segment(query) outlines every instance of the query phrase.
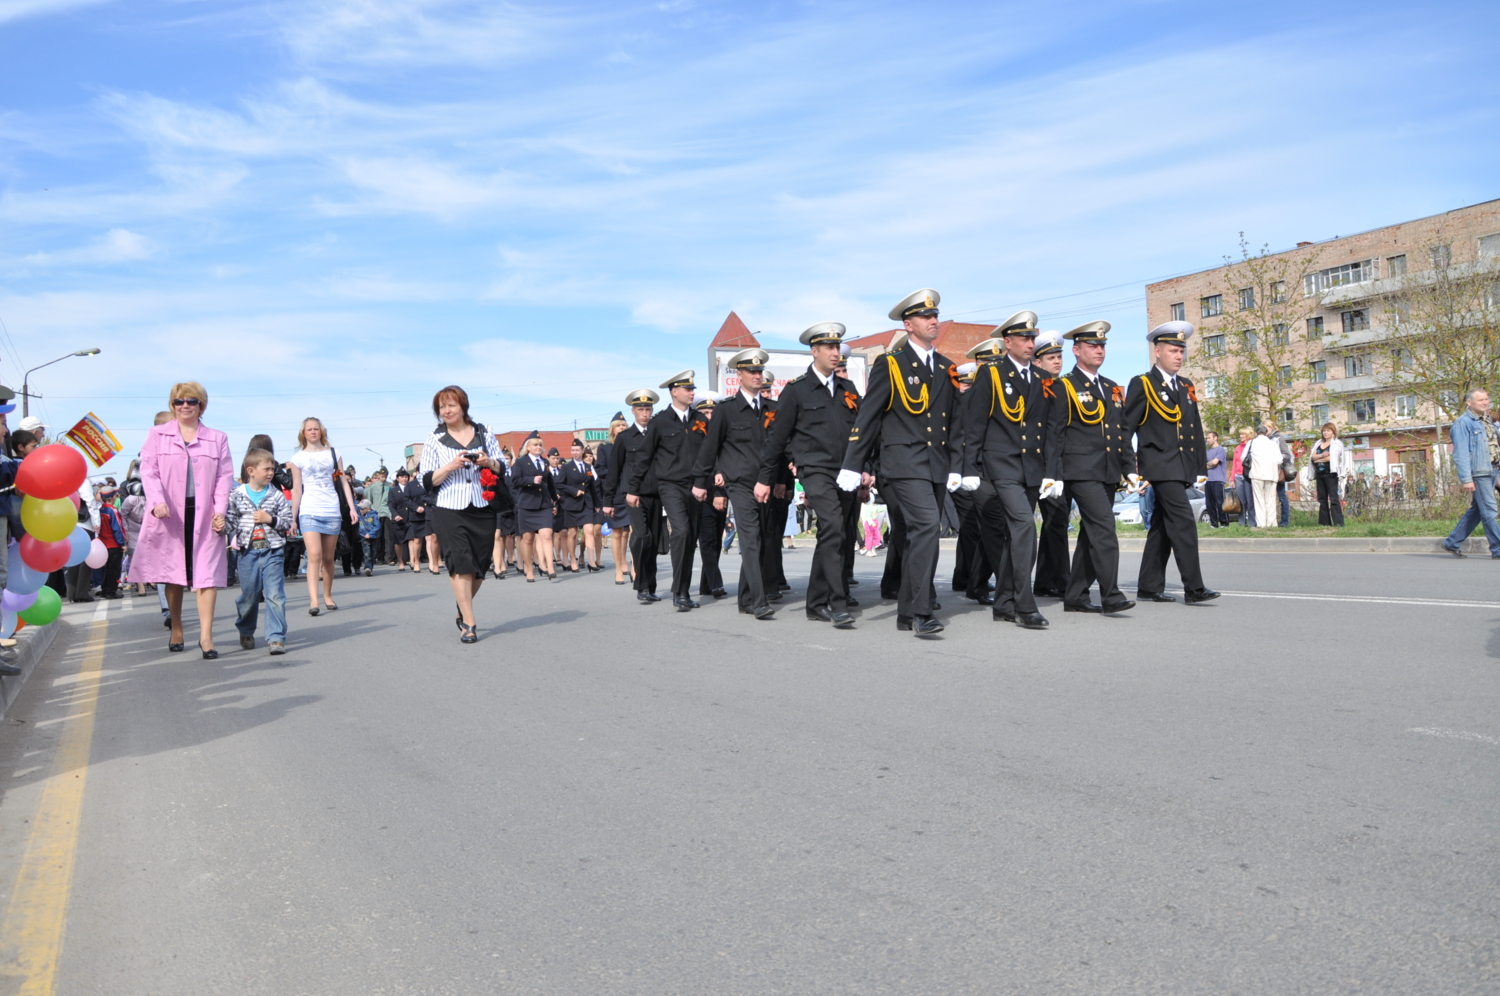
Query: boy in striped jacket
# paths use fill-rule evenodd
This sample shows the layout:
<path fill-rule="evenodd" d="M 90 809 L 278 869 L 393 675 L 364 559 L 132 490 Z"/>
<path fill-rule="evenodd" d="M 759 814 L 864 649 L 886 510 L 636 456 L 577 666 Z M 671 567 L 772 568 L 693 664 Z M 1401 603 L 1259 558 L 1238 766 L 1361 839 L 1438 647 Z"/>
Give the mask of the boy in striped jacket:
<path fill-rule="evenodd" d="M 236 602 L 241 648 L 254 649 L 260 597 L 263 592 L 268 616 L 267 636 L 270 655 L 285 654 L 286 621 L 284 581 L 285 534 L 292 528 L 291 502 L 271 482 L 277 467 L 273 454 L 263 448 L 248 451 L 242 464 L 241 483 L 231 492 L 226 517 L 226 529 L 236 540 L 240 551 L 238 560 L 241 589 Z"/>

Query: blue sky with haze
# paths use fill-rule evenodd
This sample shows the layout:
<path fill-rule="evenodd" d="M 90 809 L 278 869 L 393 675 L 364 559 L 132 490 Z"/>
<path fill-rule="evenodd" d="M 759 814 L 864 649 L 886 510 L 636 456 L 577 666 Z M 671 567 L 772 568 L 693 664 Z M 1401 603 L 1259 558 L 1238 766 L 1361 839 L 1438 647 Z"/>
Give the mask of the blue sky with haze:
<path fill-rule="evenodd" d="M 237 454 L 253 431 L 270 431 L 287 454 L 302 415 L 322 416 L 345 460 L 364 465 L 426 435 L 432 390 L 451 381 L 470 388 L 477 416 L 497 429 L 603 424 L 627 391 L 704 362 L 706 343 L 731 308 L 777 347 L 817 320 L 840 320 L 856 335 L 884 330 L 890 304 L 923 284 L 942 291 L 945 316 L 985 322 L 1031 306 L 1049 329 L 1104 317 L 1116 325 L 1108 368 L 1123 376 L 1144 364 L 1144 282 L 1215 265 L 1245 236 L 1279 249 L 1500 197 L 1500 77 L 1494 72 L 1500 8 L 1484 4 L 942 4 L 693 2 L 513 5 L 407 0 L 131 0 L 0 0 L 0 322 L 0 381 L 19 387 L 21 370 L 82 346 L 105 350 L 37 373 L 38 414 L 58 425 L 94 409 L 134 450 L 175 379 L 201 379 L 213 397 L 206 421 L 229 430 Z"/>

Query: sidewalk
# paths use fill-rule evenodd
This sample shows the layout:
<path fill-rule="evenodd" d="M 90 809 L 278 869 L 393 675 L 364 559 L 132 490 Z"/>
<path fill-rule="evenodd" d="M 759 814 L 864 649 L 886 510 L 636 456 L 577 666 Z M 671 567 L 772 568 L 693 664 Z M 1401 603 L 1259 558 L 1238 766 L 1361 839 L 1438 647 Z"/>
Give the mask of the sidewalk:
<path fill-rule="evenodd" d="M 47 652 L 56 636 L 62 622 L 61 618 L 41 627 L 27 626 L 16 635 L 18 657 L 16 663 L 22 670 L 22 675 L 11 677 L 0 676 L 0 719 L 8 714 L 10 707 L 19 695 L 25 683 Z"/>
<path fill-rule="evenodd" d="M 1239 538 L 1218 538 L 1211 536 L 1199 536 L 1199 552 L 1250 553 L 1364 553 L 1447 554 L 1442 545 L 1443 537 L 1278 537 L 1274 536 Z M 1469 556 L 1482 559 L 1489 556 L 1488 547 L 1483 535 L 1469 538 L 1462 550 Z M 1140 552 L 1145 548 L 1144 534 L 1120 535 L 1121 552 Z M 956 549 L 956 538 L 943 538 L 939 546 L 945 550 Z M 1069 532 L 1070 549 L 1076 544 L 1076 533 Z"/>

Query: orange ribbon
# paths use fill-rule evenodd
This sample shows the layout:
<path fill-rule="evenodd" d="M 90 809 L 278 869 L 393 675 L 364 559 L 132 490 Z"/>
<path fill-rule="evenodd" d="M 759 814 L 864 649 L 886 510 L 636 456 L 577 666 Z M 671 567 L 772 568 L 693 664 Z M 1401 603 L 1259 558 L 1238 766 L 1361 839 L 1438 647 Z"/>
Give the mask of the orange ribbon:
<path fill-rule="evenodd" d="M 1045 378 L 1041 382 L 1044 397 L 1051 399 L 1055 399 L 1055 393 L 1052 386 L 1055 382 L 1053 378 Z"/>
<path fill-rule="evenodd" d="M 1123 402 L 1123 388 L 1117 385 L 1111 388 L 1111 396 L 1114 403 L 1119 404 Z"/>
<path fill-rule="evenodd" d="M 775 410 L 768 410 L 765 414 L 764 419 L 763 428 L 769 429 L 775 418 L 776 413 Z"/>
<path fill-rule="evenodd" d="M 851 392 L 845 390 L 844 395 L 844 402 L 847 408 L 854 411 L 858 411 L 858 396 Z"/>
<path fill-rule="evenodd" d="M 1195 386 L 1190 384 L 1191 385 L 1187 385 L 1187 393 L 1189 401 L 1194 404 L 1198 404 L 1198 400 L 1196 396 Z"/>

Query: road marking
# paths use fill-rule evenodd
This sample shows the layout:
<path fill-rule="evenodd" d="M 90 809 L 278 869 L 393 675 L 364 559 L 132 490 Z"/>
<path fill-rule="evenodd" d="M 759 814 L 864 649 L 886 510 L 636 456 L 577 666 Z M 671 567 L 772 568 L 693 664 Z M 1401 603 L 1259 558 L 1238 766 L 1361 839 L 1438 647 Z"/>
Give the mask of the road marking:
<path fill-rule="evenodd" d="M 107 613 L 110 602 L 101 598 L 93 612 L 92 621 L 97 622 L 107 619 Z"/>
<path fill-rule="evenodd" d="M 63 938 L 75 856 L 108 624 L 103 618 L 93 624 L 75 685 L 74 715 L 63 729 L 4 920 L 3 937 L 16 956 L 4 974 L 21 979 L 16 996 L 53 996 Z"/>
<path fill-rule="evenodd" d="M 1500 602 L 1452 599 L 1437 599 L 1385 596 L 1364 596 L 1310 593 L 1246 591 L 1225 591 L 1220 592 L 1224 596 L 1356 603 L 1386 605 L 1404 605 L 1438 607 L 1475 608 L 1493 610 L 1500 610 Z M 1172 594 L 1181 594 L 1180 590 L 1169 590 Z"/>
<path fill-rule="evenodd" d="M 133 610 L 134 601 L 135 601 L 134 597 L 128 596 L 120 601 L 120 607 L 122 611 L 129 612 Z"/>
<path fill-rule="evenodd" d="M 1493 736 L 1463 731 L 1434 728 L 1412 728 L 1406 732 L 1462 741 L 1483 743 L 1491 745 L 1500 746 L 1500 737 Z"/>

